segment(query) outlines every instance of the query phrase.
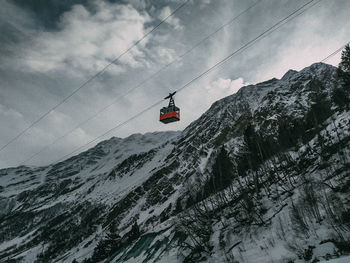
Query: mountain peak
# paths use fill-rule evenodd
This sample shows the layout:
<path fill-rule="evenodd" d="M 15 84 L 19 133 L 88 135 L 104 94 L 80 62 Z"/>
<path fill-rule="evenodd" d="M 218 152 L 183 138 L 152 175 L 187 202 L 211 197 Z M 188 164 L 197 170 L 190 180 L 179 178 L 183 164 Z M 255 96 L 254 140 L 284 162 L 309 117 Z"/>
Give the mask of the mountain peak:
<path fill-rule="evenodd" d="M 281 80 L 285 81 L 289 79 L 297 73 L 298 73 L 298 71 L 290 69 L 290 70 L 287 71 L 287 73 L 285 73 L 281 79 Z"/>

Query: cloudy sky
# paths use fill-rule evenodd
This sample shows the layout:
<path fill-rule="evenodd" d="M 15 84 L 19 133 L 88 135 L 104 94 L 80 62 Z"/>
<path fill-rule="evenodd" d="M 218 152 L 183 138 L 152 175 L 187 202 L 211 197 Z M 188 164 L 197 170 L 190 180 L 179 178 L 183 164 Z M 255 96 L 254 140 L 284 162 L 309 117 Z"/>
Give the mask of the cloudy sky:
<path fill-rule="evenodd" d="M 0 152 L 0 168 L 18 165 L 106 106 L 116 101 L 113 105 L 93 119 L 50 147 L 27 163 L 41 165 L 52 162 L 160 100 L 171 91 L 178 89 L 211 66 L 249 41 L 308 1 L 307 0 L 191 0 L 151 34 L 113 64 L 102 74 L 96 78 L 18 139 Z M 178 0 L 2 0 L 0 12 L 0 147 L 5 144 L 121 54 L 185 1 Z M 298 70 L 322 59 L 350 40 L 350 0 L 322 0 L 297 18 L 296 18 L 182 91 L 176 97 L 176 103 L 181 109 L 182 121 L 164 126 L 158 120 L 159 106 L 152 109 L 121 128 L 107 135 L 103 139 L 113 136 L 124 137 L 134 133 L 162 130 L 181 130 L 207 110 L 213 102 L 235 92 L 243 85 L 262 81 L 275 77 L 280 78 L 290 68 Z M 178 58 L 194 45 L 255 2 L 259 2 L 253 8 L 180 59 Z M 174 60 L 178 60 L 154 77 L 125 96 L 122 95 Z M 338 55 L 326 62 L 335 65 L 339 63 Z"/>

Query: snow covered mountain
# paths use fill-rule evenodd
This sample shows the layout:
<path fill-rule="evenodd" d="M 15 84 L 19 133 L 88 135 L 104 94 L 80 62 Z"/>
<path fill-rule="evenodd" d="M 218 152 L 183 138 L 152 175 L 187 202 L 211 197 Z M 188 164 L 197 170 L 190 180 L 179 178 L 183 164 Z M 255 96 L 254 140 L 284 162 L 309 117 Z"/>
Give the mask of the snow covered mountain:
<path fill-rule="evenodd" d="M 246 262 L 316 262 L 350 254 L 350 124 L 350 111 L 337 103 L 337 95 L 343 88 L 335 67 L 320 62 L 300 71 L 288 71 L 281 80 L 275 79 L 241 88 L 237 93 L 214 103 L 211 108 L 182 132 L 163 132 L 132 135 L 124 139 L 112 138 L 70 159 L 45 167 L 19 167 L 0 170 L 0 262 Z"/>

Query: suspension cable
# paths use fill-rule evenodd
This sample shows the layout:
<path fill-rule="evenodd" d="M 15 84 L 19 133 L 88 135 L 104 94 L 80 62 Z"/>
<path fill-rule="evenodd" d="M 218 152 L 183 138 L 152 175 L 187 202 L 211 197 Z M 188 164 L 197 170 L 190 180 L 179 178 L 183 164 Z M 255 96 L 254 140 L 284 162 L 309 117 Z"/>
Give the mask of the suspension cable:
<path fill-rule="evenodd" d="M 276 30 L 276 29 L 285 24 L 285 21 L 290 21 L 299 16 L 311 7 L 315 5 L 315 3 L 307 8 L 304 8 L 314 2 L 318 3 L 323 0 L 310 0 L 287 16 L 279 21 L 259 35 L 242 46 L 227 56 L 210 67 L 199 75 L 188 82 L 175 92 L 180 92 L 192 84 L 199 79 L 206 75 L 214 69 L 222 65 L 239 53 L 251 46 L 258 41 L 262 39 Z M 115 126 L 107 131 L 91 140 L 67 154 L 60 158 L 56 161 L 54 163 L 60 162 L 69 156 L 73 154 L 94 142 L 113 131 L 120 128 L 143 114 L 161 103 L 164 100 L 160 100 L 130 118 L 119 124 Z M 301 12 L 299 11 L 304 10 Z"/>
<path fill-rule="evenodd" d="M 338 53 L 344 49 L 346 45 L 350 44 L 350 42 L 348 42 L 342 46 L 338 49 L 333 52 L 322 60 L 321 61 L 321 62 L 325 62 L 326 61 Z"/>
<path fill-rule="evenodd" d="M 75 94 L 80 90 L 88 85 L 88 84 L 101 75 L 112 65 L 116 63 L 122 57 L 126 54 L 141 42 L 148 36 L 151 34 L 164 23 L 172 16 L 187 4 L 190 0 L 187 0 L 180 5 L 171 13 L 165 18 L 158 23 L 158 24 L 145 34 L 128 48 L 117 57 L 110 62 L 94 75 L 89 78 L 82 84 L 67 96 L 60 101 L 54 106 L 34 121 L 22 131 L 0 148 L 0 152 L 4 150 L 8 146 L 14 142 L 18 139 L 29 130 L 38 123 L 52 112 L 63 104 L 68 100 Z"/>
<path fill-rule="evenodd" d="M 42 153 L 43 152 L 78 129 L 79 128 L 89 122 L 95 118 L 122 99 L 135 90 L 141 87 L 146 83 L 157 76 L 161 72 L 172 65 L 180 61 L 187 55 L 217 33 L 224 28 L 228 26 L 259 3 L 264 0 L 258 0 L 247 8 L 231 19 L 225 23 L 221 25 L 216 29 L 210 33 L 210 34 L 203 38 L 177 58 L 165 65 L 154 73 L 148 77 L 144 79 L 135 86 L 131 88 L 124 93 L 119 96 L 115 97 L 112 102 L 108 104 L 86 119 L 75 126 L 70 130 L 54 140 L 53 142 L 42 148 L 37 152 L 33 154 L 28 158 L 21 162 L 21 165 L 23 165 Z"/>

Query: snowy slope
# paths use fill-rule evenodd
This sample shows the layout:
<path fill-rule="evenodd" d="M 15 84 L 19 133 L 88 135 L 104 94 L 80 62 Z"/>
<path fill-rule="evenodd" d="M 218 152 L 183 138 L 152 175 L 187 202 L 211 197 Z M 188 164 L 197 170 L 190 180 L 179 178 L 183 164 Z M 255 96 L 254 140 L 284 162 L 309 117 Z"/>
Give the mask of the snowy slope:
<path fill-rule="evenodd" d="M 308 262 L 335 258 L 349 253 L 350 207 L 349 188 L 350 114 L 337 106 L 332 99 L 333 90 L 343 88 L 334 67 L 319 62 L 299 71 L 288 71 L 282 78 L 244 87 L 234 94 L 214 103 L 211 108 L 182 132 L 164 132 L 132 135 L 126 139 L 115 138 L 102 142 L 93 148 L 65 161 L 45 167 L 19 167 L 0 170 L 0 262 L 71 262 L 75 259 L 79 262 L 269 262 Z"/>

